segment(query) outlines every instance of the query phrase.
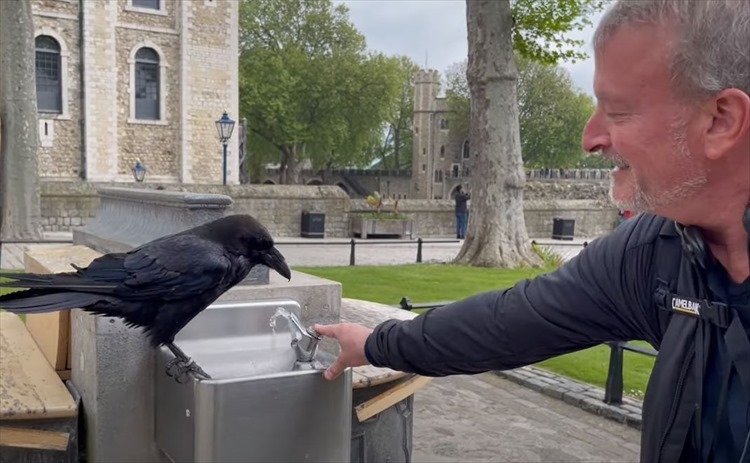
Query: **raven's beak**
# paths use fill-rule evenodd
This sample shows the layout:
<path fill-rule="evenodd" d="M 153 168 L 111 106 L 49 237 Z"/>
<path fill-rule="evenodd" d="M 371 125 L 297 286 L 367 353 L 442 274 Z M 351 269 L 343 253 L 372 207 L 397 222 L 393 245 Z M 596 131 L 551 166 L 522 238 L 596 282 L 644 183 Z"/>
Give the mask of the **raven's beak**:
<path fill-rule="evenodd" d="M 282 276 L 290 280 L 291 278 L 291 272 L 287 264 L 283 255 L 274 247 L 268 251 L 263 253 L 263 264 L 270 268 L 275 270 Z"/>

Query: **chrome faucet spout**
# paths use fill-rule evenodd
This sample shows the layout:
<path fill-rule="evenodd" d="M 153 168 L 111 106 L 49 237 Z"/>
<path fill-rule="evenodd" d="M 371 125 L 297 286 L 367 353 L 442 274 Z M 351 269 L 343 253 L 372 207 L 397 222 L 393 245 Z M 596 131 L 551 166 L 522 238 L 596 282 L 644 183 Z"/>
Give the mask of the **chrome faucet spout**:
<path fill-rule="evenodd" d="M 291 344 L 296 356 L 298 362 L 312 362 L 317 352 L 317 346 L 322 337 L 311 327 L 305 329 L 295 314 L 291 313 L 289 318 L 292 335 L 292 340 Z"/>

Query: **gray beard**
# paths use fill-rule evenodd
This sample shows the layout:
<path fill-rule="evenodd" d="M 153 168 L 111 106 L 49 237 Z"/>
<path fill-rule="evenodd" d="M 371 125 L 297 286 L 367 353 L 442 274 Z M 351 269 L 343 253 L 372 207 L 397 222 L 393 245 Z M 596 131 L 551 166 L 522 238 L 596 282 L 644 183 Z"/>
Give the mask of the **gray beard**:
<path fill-rule="evenodd" d="M 629 210 L 635 212 L 652 212 L 663 207 L 691 197 L 707 183 L 708 180 L 706 172 L 698 172 L 696 175 L 685 181 L 671 185 L 668 189 L 663 189 L 656 192 L 646 192 L 638 185 L 636 180 L 636 187 L 632 196 L 627 201 L 619 201 L 614 199 L 614 179 L 610 177 L 610 184 L 609 195 L 611 200 L 622 210 Z"/>

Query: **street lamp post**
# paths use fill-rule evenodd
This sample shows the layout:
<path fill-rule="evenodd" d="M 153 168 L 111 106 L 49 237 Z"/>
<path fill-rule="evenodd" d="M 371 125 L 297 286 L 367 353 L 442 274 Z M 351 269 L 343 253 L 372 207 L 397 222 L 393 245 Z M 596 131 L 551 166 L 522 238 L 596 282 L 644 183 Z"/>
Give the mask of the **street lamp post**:
<path fill-rule="evenodd" d="M 227 148 L 228 142 L 231 137 L 235 123 L 236 122 L 230 119 L 226 111 L 225 111 L 220 119 L 215 122 L 219 138 L 223 146 L 223 184 L 227 185 Z"/>

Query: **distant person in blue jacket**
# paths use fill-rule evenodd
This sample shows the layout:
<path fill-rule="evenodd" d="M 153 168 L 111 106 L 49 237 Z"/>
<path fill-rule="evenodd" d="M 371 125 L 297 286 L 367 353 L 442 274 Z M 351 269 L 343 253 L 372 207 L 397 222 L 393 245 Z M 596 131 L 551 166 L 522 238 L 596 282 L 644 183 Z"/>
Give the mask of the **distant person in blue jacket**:
<path fill-rule="evenodd" d="M 458 239 L 465 239 L 468 220 L 468 206 L 467 204 L 470 199 L 470 194 L 463 192 L 462 186 L 458 185 L 455 190 L 456 192 L 454 197 L 455 205 L 456 227 Z"/>
<path fill-rule="evenodd" d="M 650 463 L 697 462 L 750 463 L 750 0 L 618 0 L 610 6 L 598 25 L 593 40 L 595 62 L 594 87 L 597 105 L 583 132 L 584 150 L 604 156 L 616 166 L 611 176 L 611 195 L 619 208 L 637 213 L 608 235 L 596 240 L 556 271 L 518 283 L 511 288 L 479 294 L 427 312 L 407 321 L 388 320 L 371 329 L 353 323 L 316 327 L 321 334 L 338 340 L 342 352 L 326 372 L 327 379 L 338 376 L 346 367 L 368 364 L 428 376 L 467 374 L 515 368 L 610 341 L 646 340 L 659 351 L 644 399 L 640 460 Z"/>

